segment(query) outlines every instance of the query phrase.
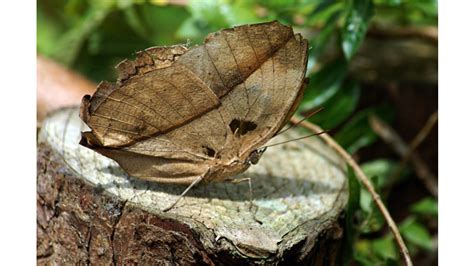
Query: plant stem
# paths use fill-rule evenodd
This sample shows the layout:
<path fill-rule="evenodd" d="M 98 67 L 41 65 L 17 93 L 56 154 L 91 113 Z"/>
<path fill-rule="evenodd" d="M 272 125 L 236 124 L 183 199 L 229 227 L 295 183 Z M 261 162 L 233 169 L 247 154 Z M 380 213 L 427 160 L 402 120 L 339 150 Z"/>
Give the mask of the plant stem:
<path fill-rule="evenodd" d="M 400 233 L 396 224 L 393 220 L 391 216 L 372 184 L 364 173 L 360 167 L 354 160 L 350 154 L 349 154 L 334 140 L 326 133 L 319 136 L 325 141 L 327 145 L 340 155 L 353 169 L 358 179 L 367 189 L 371 195 L 378 208 L 381 212 L 394 236 L 394 237 L 407 266 L 412 266 L 413 264 L 410 257 L 409 252 Z M 307 121 L 303 121 L 299 123 L 303 127 L 315 133 L 324 131 L 320 127 Z M 295 115 L 290 119 L 291 123 L 296 123 L 300 120 Z"/>

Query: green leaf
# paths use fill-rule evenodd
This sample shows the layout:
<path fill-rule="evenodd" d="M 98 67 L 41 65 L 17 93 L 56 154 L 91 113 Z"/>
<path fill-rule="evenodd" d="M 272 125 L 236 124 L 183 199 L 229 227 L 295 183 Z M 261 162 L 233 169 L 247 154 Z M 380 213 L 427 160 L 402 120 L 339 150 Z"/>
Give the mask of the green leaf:
<path fill-rule="evenodd" d="M 226 17 L 222 13 L 222 9 L 229 5 L 224 1 L 208 1 L 192 0 L 188 2 L 187 7 L 194 19 L 200 21 L 202 27 L 206 29 L 206 34 L 213 31 L 217 31 L 223 28 L 226 28 L 230 26 L 228 21 Z"/>
<path fill-rule="evenodd" d="M 385 236 L 385 237 L 373 240 L 372 243 L 372 248 L 375 254 L 379 257 L 386 260 L 386 259 L 390 259 L 395 260 L 398 258 L 398 252 L 393 239 L 391 236 Z"/>
<path fill-rule="evenodd" d="M 359 209 L 360 195 L 360 185 L 356 177 L 352 168 L 348 165 L 346 166 L 347 172 L 349 193 L 349 197 L 348 202 L 346 206 L 345 232 L 342 250 L 342 264 L 347 265 L 353 256 L 353 248 L 357 235 L 356 225 L 353 223 L 357 222 L 356 220 L 356 213 Z"/>
<path fill-rule="evenodd" d="M 358 179 L 357 179 L 353 170 L 349 165 L 346 166 L 347 170 L 348 179 L 349 193 L 349 199 L 347 204 L 346 211 L 347 215 L 350 217 L 354 215 L 356 210 L 359 209 L 360 199 L 360 185 Z"/>
<path fill-rule="evenodd" d="M 166 5 L 168 6 L 159 6 L 147 4 L 136 6 L 137 14 L 138 26 L 133 28 L 146 40 L 147 40 L 154 45 L 170 45 L 185 41 L 177 38 L 177 31 L 185 19 L 189 17 L 190 13 L 184 8 L 180 6 Z"/>
<path fill-rule="evenodd" d="M 338 92 L 342 88 L 342 84 L 346 75 L 347 71 L 347 63 L 343 60 L 337 60 L 333 62 L 326 65 L 316 73 L 310 76 L 310 80 L 308 85 L 305 91 L 304 97 L 300 105 L 299 110 L 309 110 L 320 107 Z"/>
<path fill-rule="evenodd" d="M 384 239 L 382 241 L 376 240 L 361 239 L 355 243 L 355 250 L 354 259 L 357 263 L 356 265 L 372 266 L 375 265 L 386 266 L 399 265 L 396 260 L 392 258 L 392 248 L 389 243 L 385 242 Z M 394 246 L 393 247 L 395 254 L 397 252 Z M 390 250 L 381 250 L 384 248 L 388 248 Z"/>
<path fill-rule="evenodd" d="M 354 111 L 358 103 L 360 95 L 360 89 L 359 84 L 352 80 L 350 80 L 343 83 L 341 89 L 333 96 L 323 104 L 321 105 L 325 109 L 320 113 L 310 118 L 310 121 L 319 125 L 325 129 L 331 129 L 337 126 L 348 118 Z"/>
<path fill-rule="evenodd" d="M 386 185 L 390 176 L 394 171 L 397 167 L 397 163 L 394 161 L 387 159 L 376 159 L 371 161 L 363 163 L 361 167 L 364 173 L 368 176 L 375 176 L 380 177 L 376 180 L 379 182 L 375 186 L 382 188 Z"/>
<path fill-rule="evenodd" d="M 338 132 L 334 137 L 337 142 L 351 153 L 355 153 L 359 149 L 367 146 L 373 143 L 378 139 L 378 135 L 371 129 L 368 118 L 372 114 L 377 114 L 378 117 L 380 117 L 386 121 L 392 120 L 394 112 L 392 108 L 388 106 L 379 106 L 377 107 L 371 107 L 360 111 L 355 114 Z"/>
<path fill-rule="evenodd" d="M 110 12 L 114 11 L 114 3 L 111 1 L 105 1 L 101 4 L 91 5 L 87 13 L 82 17 L 80 22 L 63 34 L 57 42 L 54 57 L 58 61 L 67 65 L 72 65 L 79 54 L 84 43 L 95 31 L 99 27 Z"/>
<path fill-rule="evenodd" d="M 346 18 L 342 31 L 342 47 L 344 54 L 347 59 L 351 59 L 357 51 L 361 44 L 363 40 L 368 27 L 369 22 L 372 17 L 374 13 L 374 8 L 371 0 L 353 0 L 352 4 L 349 8 L 349 12 Z"/>
<path fill-rule="evenodd" d="M 242 1 L 236 1 L 231 4 L 221 5 L 221 13 L 226 17 L 226 21 L 232 26 L 244 24 L 251 24 L 266 21 L 264 18 L 260 18 L 256 15 L 255 8 L 252 2 Z"/>
<path fill-rule="evenodd" d="M 408 242 L 427 250 L 431 250 L 433 246 L 432 240 L 428 230 L 424 225 L 416 221 L 415 217 L 410 216 L 405 219 L 399 227 L 401 233 L 406 240 Z"/>
<path fill-rule="evenodd" d="M 373 199 L 371 195 L 364 186 L 361 190 L 360 206 L 363 211 L 365 215 L 364 220 L 361 224 L 360 231 L 364 233 L 369 233 L 379 231 L 385 225 L 385 220 L 382 214 L 375 204 Z M 380 189 L 378 179 L 380 179 L 376 176 L 372 176 L 370 181 L 373 184 L 376 191 L 379 192 Z"/>
<path fill-rule="evenodd" d="M 276 10 L 283 10 L 293 8 L 299 4 L 298 2 L 300 2 L 297 0 L 275 0 L 271 1 L 259 1 L 259 4 L 266 6 L 268 8 Z"/>
<path fill-rule="evenodd" d="M 142 38 L 144 39 L 148 39 L 149 35 L 149 30 L 147 26 L 138 12 L 136 8 L 132 6 L 128 8 L 124 8 L 123 12 L 125 16 L 124 17 L 130 28 L 134 30 L 134 32 Z"/>
<path fill-rule="evenodd" d="M 311 56 L 317 61 L 325 49 L 329 41 L 333 35 L 337 26 L 337 22 L 341 14 L 341 10 L 335 10 L 337 11 L 333 12 L 326 22 L 324 26 L 317 36 L 311 40 L 311 48 L 312 46 Z"/>
<path fill-rule="evenodd" d="M 195 18 L 191 17 L 189 17 L 182 23 L 180 27 L 177 31 L 177 36 L 182 39 L 189 39 L 197 43 L 197 42 L 201 42 L 203 37 L 203 33 L 199 27 L 198 22 Z"/>
<path fill-rule="evenodd" d="M 399 6 L 402 2 L 402 0 L 374 0 L 374 4 L 377 5 L 382 4 L 386 4 L 390 6 Z"/>
<path fill-rule="evenodd" d="M 317 115 L 310 118 L 309 120 L 327 129 L 333 128 L 345 120 L 354 110 L 358 102 L 360 94 L 360 88 L 357 83 L 351 80 L 344 82 L 347 69 L 347 63 L 343 60 L 336 60 L 323 68 L 315 74 L 310 77 L 310 83 L 305 91 L 305 95 L 302 102 L 299 107 L 300 111 L 309 111 L 322 106 L 326 109 Z"/>
<path fill-rule="evenodd" d="M 37 49 L 40 54 L 50 57 L 53 56 L 56 51 L 58 37 L 59 39 L 64 30 L 62 26 L 63 21 L 61 21 L 57 18 L 47 14 L 39 5 L 37 12 Z"/>
<path fill-rule="evenodd" d="M 438 214 L 438 205 L 437 201 L 433 198 L 431 197 L 427 197 L 416 203 L 410 207 L 410 210 L 414 213 L 424 215 L 437 216 Z"/>
<path fill-rule="evenodd" d="M 268 14 L 268 18 L 277 19 L 283 22 L 292 22 L 295 15 L 299 15 L 306 16 L 312 13 L 318 4 L 318 1 L 310 0 L 274 0 L 270 1 L 266 0 L 256 1 L 258 7 L 265 9 Z M 239 2 L 253 2 L 244 0 L 242 1 L 236 1 Z"/>
<path fill-rule="evenodd" d="M 371 245 L 370 241 L 363 239 L 358 241 L 357 241 L 354 246 L 355 251 L 354 258 L 361 265 L 372 265 L 374 264 L 373 259 L 373 257 L 371 253 Z"/>

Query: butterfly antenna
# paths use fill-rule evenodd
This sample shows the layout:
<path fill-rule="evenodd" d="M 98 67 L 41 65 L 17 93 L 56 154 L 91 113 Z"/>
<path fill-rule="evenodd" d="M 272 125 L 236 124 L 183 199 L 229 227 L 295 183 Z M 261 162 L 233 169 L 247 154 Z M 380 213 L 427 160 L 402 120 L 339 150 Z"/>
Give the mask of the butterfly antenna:
<path fill-rule="evenodd" d="M 261 149 L 265 148 L 279 145 L 284 144 L 290 142 L 296 141 L 311 137 L 323 134 L 329 132 L 329 130 L 325 130 L 320 132 L 298 138 L 285 141 L 269 145 L 264 146 L 259 149 Z"/>
<path fill-rule="evenodd" d="M 294 127 L 299 125 L 302 122 L 311 117 L 324 110 L 324 108 L 322 107 L 320 108 L 318 108 L 308 114 L 303 118 L 299 121 L 291 125 L 285 129 L 282 130 L 278 132 L 275 136 L 279 135 L 288 130 Z"/>

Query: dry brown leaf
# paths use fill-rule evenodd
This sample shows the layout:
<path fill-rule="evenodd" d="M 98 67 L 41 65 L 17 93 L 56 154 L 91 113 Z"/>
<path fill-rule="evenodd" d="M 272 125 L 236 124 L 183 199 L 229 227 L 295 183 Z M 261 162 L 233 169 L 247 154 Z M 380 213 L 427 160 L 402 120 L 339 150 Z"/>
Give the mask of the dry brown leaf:
<path fill-rule="evenodd" d="M 263 151 L 259 149 L 282 128 L 294 112 L 303 94 L 307 61 L 307 41 L 299 34 L 294 34 L 291 27 L 274 22 L 240 26 L 210 34 L 203 44 L 189 49 L 181 45 L 151 48 L 139 53 L 134 61 L 125 60 L 117 66 L 120 72 L 118 80 L 115 84 L 102 81 L 93 96 L 85 95 L 81 107 L 81 119 L 93 130 L 83 133 L 81 144 L 117 161 L 124 170 L 134 177 L 157 182 L 189 184 L 199 179 L 210 181 L 223 180 L 246 170 L 252 163 L 256 163 Z"/>

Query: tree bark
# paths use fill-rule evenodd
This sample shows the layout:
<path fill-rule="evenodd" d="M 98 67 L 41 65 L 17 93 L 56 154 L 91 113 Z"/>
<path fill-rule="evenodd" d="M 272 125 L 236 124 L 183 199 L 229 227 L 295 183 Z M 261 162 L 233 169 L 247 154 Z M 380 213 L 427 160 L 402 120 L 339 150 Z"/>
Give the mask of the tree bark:
<path fill-rule="evenodd" d="M 341 218 L 348 196 L 344 162 L 317 138 L 306 139 L 268 148 L 260 162 L 241 175 L 252 179 L 253 205 L 249 203 L 249 188 L 247 183 L 213 183 L 201 185 L 193 189 L 169 213 L 161 211 L 176 199 L 186 187 L 140 181 L 126 175 L 115 162 L 79 145 L 80 132 L 86 129 L 78 117 L 78 108 L 66 108 L 53 113 L 43 122 L 38 142 L 37 211 L 37 248 L 38 264 L 109 264 L 206 265 L 291 264 L 334 265 L 342 236 Z M 270 141 L 275 143 L 302 136 L 298 130 L 290 130 Z"/>

